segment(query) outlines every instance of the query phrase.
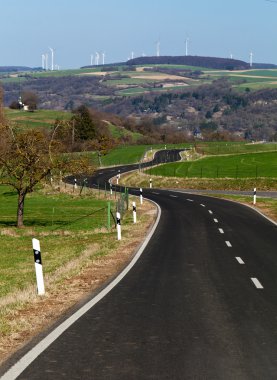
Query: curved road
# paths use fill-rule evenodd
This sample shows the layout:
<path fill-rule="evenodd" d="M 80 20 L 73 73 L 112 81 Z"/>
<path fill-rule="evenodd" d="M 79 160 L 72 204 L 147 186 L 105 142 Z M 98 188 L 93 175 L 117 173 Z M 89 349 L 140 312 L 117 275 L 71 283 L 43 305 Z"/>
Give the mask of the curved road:
<path fill-rule="evenodd" d="M 144 196 L 158 203 L 162 211 L 161 218 L 153 237 L 137 263 L 116 287 L 68 329 L 19 375 L 17 379 L 56 379 L 130 380 L 137 379 L 268 379 L 277 379 L 277 241 L 276 226 L 251 209 L 231 202 L 198 195 L 149 189 L 144 191 Z M 101 172 L 101 178 L 111 175 L 110 169 Z"/>

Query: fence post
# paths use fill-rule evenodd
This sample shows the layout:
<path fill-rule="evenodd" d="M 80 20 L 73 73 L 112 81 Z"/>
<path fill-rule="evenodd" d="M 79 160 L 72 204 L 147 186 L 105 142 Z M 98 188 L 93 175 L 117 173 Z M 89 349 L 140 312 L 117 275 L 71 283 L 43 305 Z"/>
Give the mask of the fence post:
<path fill-rule="evenodd" d="M 33 238 L 32 241 L 33 250 L 34 254 L 35 268 L 37 284 L 37 287 L 38 295 L 44 295 L 45 293 L 44 281 L 43 277 L 42 262 L 41 257 L 40 244 L 39 240 Z"/>
<path fill-rule="evenodd" d="M 253 203 L 255 206 L 256 202 L 256 188 L 254 188 L 253 195 Z"/>
<path fill-rule="evenodd" d="M 117 230 L 117 239 L 120 240 L 121 240 L 121 219 L 120 214 L 118 211 L 116 214 Z"/>
<path fill-rule="evenodd" d="M 150 188 L 152 188 L 152 178 L 150 178 L 149 183 Z"/>
<path fill-rule="evenodd" d="M 112 203 L 108 202 L 107 207 L 107 225 L 109 231 L 111 228 L 111 204 Z"/>
<path fill-rule="evenodd" d="M 76 188 L 77 190 L 77 180 L 75 177 L 74 179 L 73 192 L 74 192 Z"/>
<path fill-rule="evenodd" d="M 126 207 L 127 211 L 129 208 L 129 189 L 127 188 L 125 188 L 125 193 Z"/>
<path fill-rule="evenodd" d="M 135 224 L 137 220 L 136 217 L 136 204 L 137 203 L 133 202 L 133 220 L 134 224 Z"/>

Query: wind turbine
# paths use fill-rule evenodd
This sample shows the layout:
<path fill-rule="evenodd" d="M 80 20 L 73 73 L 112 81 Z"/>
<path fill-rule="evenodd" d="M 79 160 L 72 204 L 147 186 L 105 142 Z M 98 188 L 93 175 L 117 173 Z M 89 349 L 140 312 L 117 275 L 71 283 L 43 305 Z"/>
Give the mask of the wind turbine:
<path fill-rule="evenodd" d="M 132 50 L 131 55 L 131 59 L 134 59 L 134 52 Z"/>
<path fill-rule="evenodd" d="M 96 52 L 95 57 L 95 64 L 98 65 L 99 65 L 99 57 L 100 57 L 98 52 Z"/>
<path fill-rule="evenodd" d="M 92 53 L 90 56 L 90 64 L 93 65 L 93 57 L 94 57 Z"/>
<path fill-rule="evenodd" d="M 43 54 L 41 55 L 42 61 L 42 69 L 45 69 L 45 54 Z"/>
<path fill-rule="evenodd" d="M 104 66 L 105 62 L 105 52 L 102 52 L 102 63 Z"/>
<path fill-rule="evenodd" d="M 250 57 L 249 62 L 251 68 L 253 65 L 253 53 L 251 50 L 249 57 Z"/>
<path fill-rule="evenodd" d="M 156 43 L 156 56 L 159 57 L 160 55 L 160 41 L 158 38 L 158 41 Z"/>
<path fill-rule="evenodd" d="M 188 56 L 188 52 L 189 38 L 187 37 L 185 41 L 185 55 Z"/>
<path fill-rule="evenodd" d="M 48 53 L 46 53 L 44 54 L 45 58 L 45 70 L 48 71 Z"/>
<path fill-rule="evenodd" d="M 49 48 L 50 52 L 51 50 L 51 70 L 54 71 L 54 49 L 50 47 Z"/>

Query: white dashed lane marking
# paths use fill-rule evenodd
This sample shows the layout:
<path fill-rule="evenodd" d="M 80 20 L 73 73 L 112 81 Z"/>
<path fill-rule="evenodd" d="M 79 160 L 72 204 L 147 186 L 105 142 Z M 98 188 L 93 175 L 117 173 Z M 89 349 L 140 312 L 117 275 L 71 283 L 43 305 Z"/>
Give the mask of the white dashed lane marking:
<path fill-rule="evenodd" d="M 232 243 L 231 245 L 230 241 L 225 241 L 225 242 L 228 247 L 232 247 Z"/>
<path fill-rule="evenodd" d="M 246 263 L 239 257 L 236 257 L 236 259 L 238 262 L 238 263 L 242 265 Z"/>
<path fill-rule="evenodd" d="M 171 194 L 170 197 L 177 198 L 179 197 L 175 195 L 173 195 Z"/>
<path fill-rule="evenodd" d="M 252 282 L 253 282 L 257 289 L 263 289 L 264 288 L 260 282 L 257 278 L 251 278 Z"/>
<path fill-rule="evenodd" d="M 224 230 L 221 228 L 218 229 L 221 234 L 224 234 Z"/>
<path fill-rule="evenodd" d="M 218 219 L 214 219 L 214 222 L 217 223 L 218 223 Z"/>
<path fill-rule="evenodd" d="M 209 213 L 212 214 L 213 214 L 213 211 L 209 210 Z"/>
<path fill-rule="evenodd" d="M 195 202 L 191 199 L 187 199 L 187 201 L 191 202 Z"/>
<path fill-rule="evenodd" d="M 203 204 L 200 204 L 200 206 L 205 207 L 207 207 Z"/>

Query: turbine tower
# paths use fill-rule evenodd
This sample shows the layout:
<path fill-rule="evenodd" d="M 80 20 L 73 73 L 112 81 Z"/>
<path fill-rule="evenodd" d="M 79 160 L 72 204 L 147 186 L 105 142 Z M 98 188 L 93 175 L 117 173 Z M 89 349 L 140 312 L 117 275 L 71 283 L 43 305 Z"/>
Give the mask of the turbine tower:
<path fill-rule="evenodd" d="M 46 53 L 44 54 L 45 58 L 45 70 L 48 71 L 48 53 Z"/>
<path fill-rule="evenodd" d="M 102 52 L 102 63 L 104 66 L 105 62 L 105 52 Z"/>
<path fill-rule="evenodd" d="M 251 51 L 250 53 L 250 57 L 249 62 L 251 68 L 253 65 L 253 52 Z"/>
<path fill-rule="evenodd" d="M 134 59 L 134 52 L 132 50 L 131 55 L 131 59 Z"/>
<path fill-rule="evenodd" d="M 95 63 L 98 67 L 99 64 L 99 60 L 100 56 L 98 52 L 96 52 L 95 57 Z"/>
<path fill-rule="evenodd" d="M 93 65 L 93 57 L 94 57 L 92 53 L 90 56 L 90 65 Z"/>
<path fill-rule="evenodd" d="M 54 71 L 54 49 L 50 47 L 49 48 L 50 52 L 51 50 L 51 70 Z"/>
<path fill-rule="evenodd" d="M 42 68 L 44 71 L 45 67 L 45 54 L 43 54 L 41 55 L 42 61 Z"/>
<path fill-rule="evenodd" d="M 156 56 L 159 57 L 160 55 L 160 41 L 159 39 L 156 43 Z"/>
<path fill-rule="evenodd" d="M 185 55 L 188 56 L 188 52 L 189 38 L 186 38 L 185 43 Z"/>

